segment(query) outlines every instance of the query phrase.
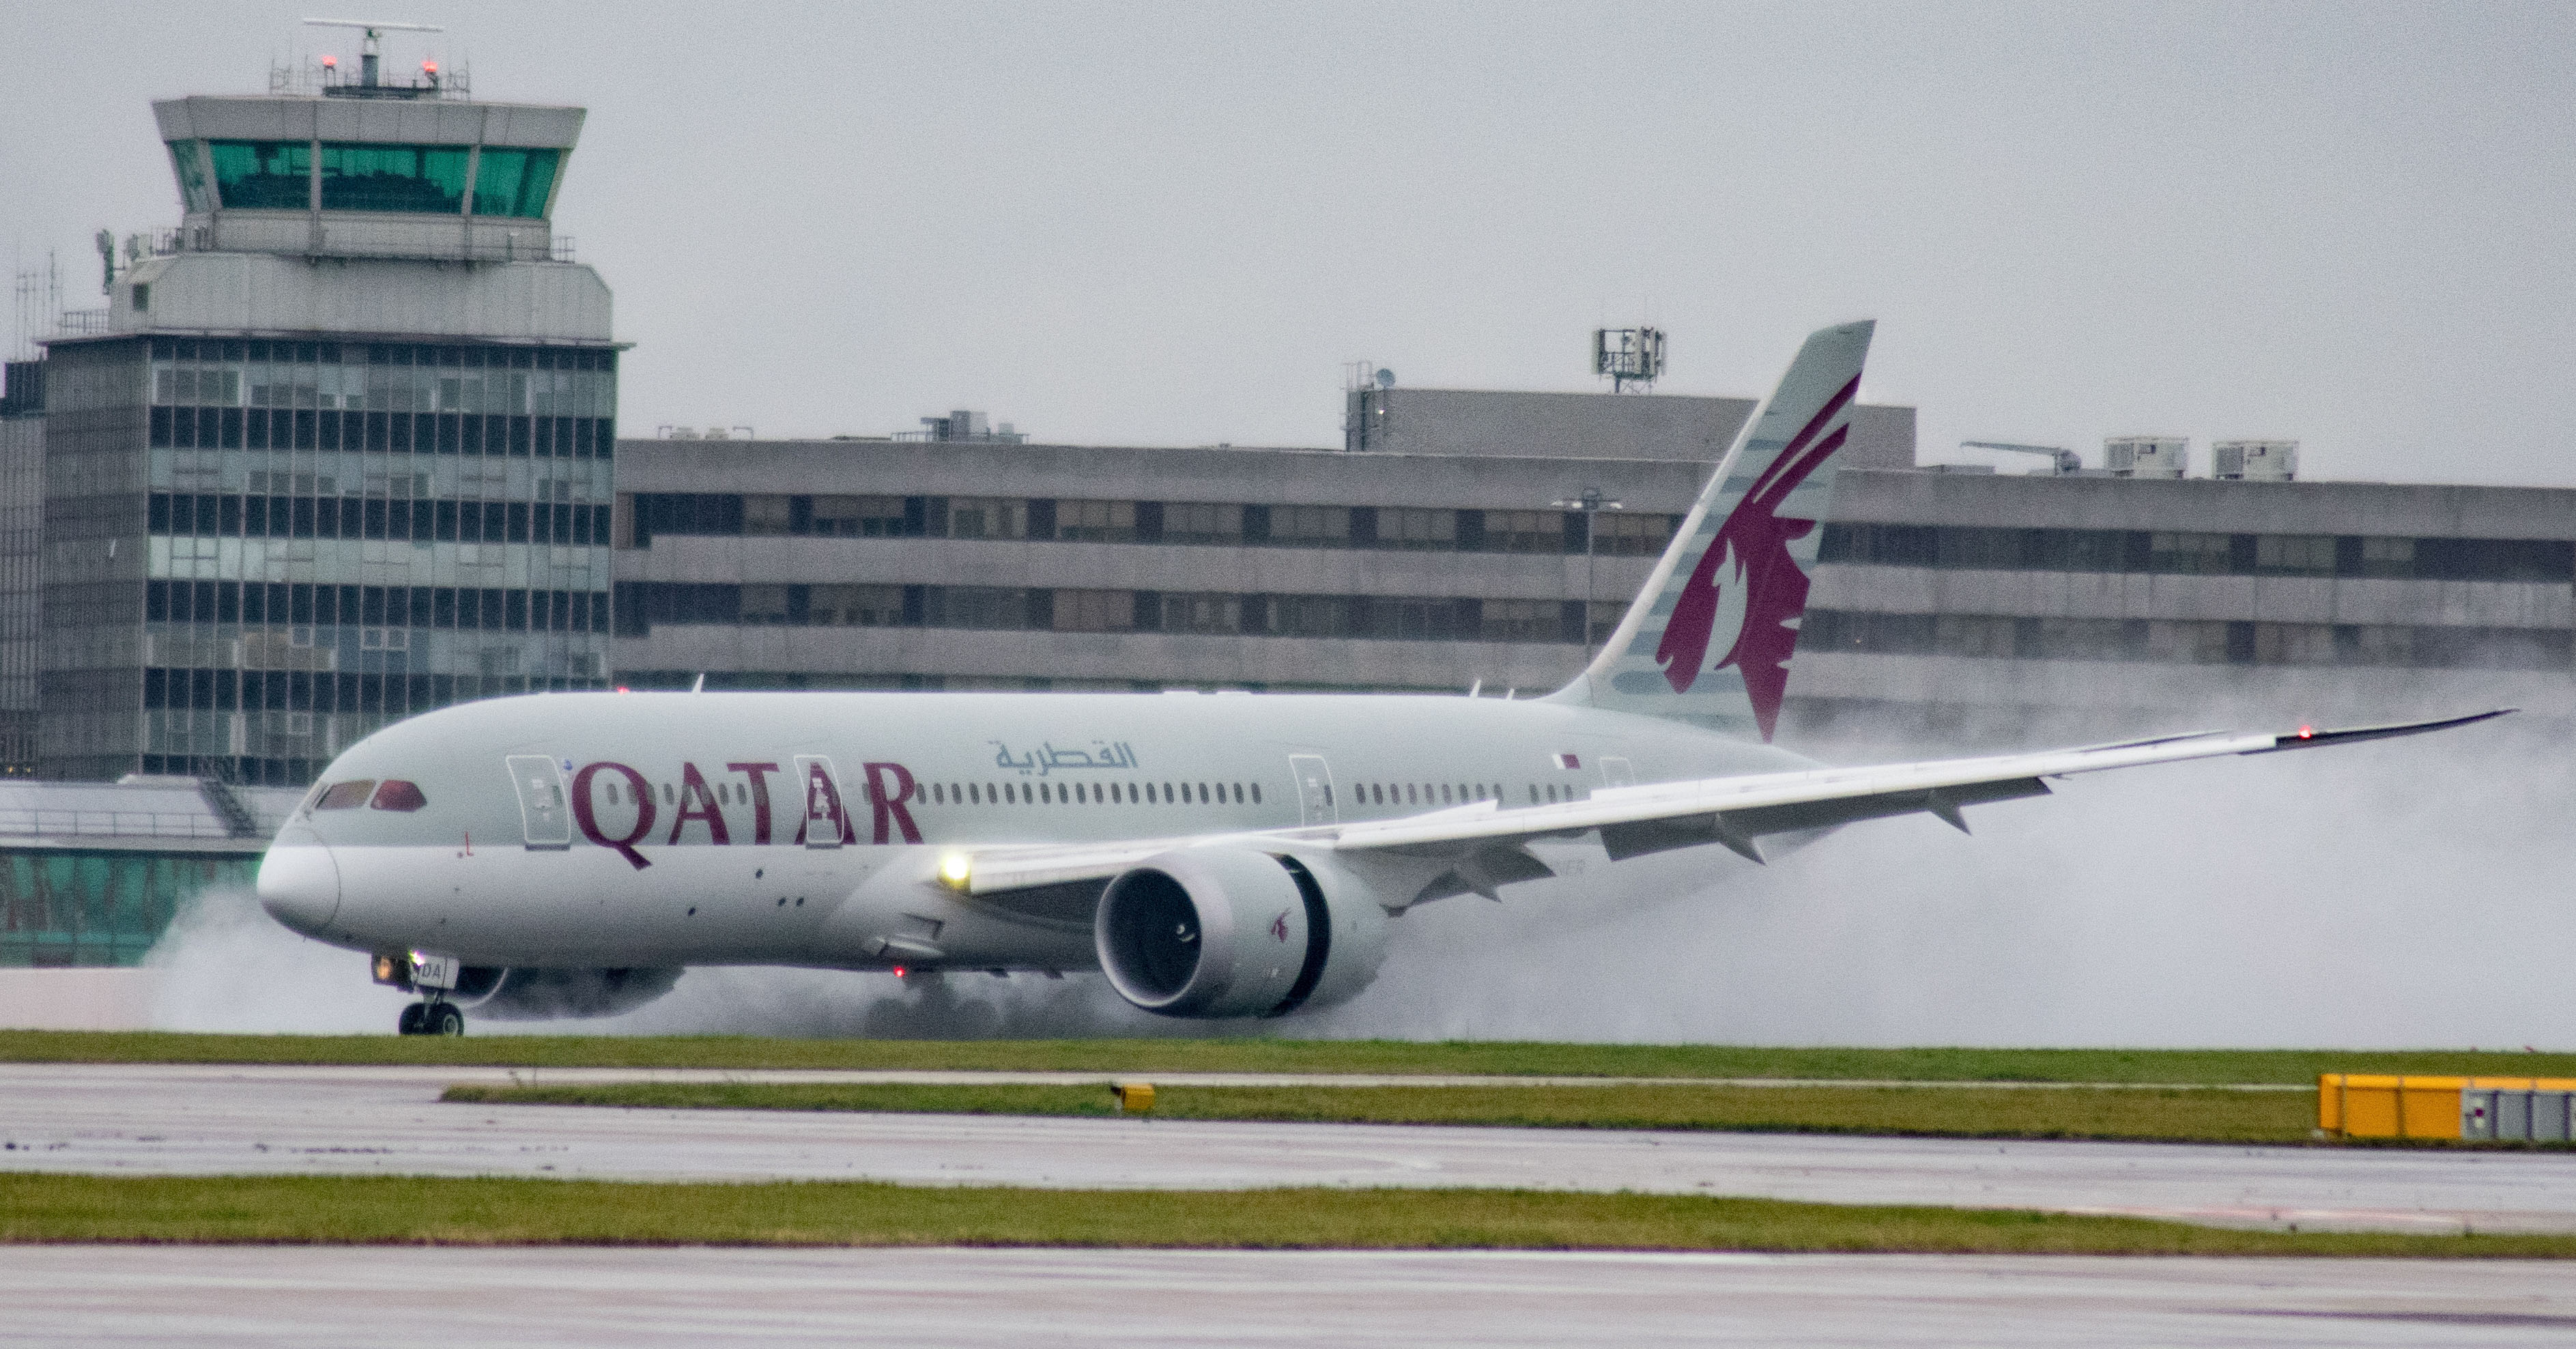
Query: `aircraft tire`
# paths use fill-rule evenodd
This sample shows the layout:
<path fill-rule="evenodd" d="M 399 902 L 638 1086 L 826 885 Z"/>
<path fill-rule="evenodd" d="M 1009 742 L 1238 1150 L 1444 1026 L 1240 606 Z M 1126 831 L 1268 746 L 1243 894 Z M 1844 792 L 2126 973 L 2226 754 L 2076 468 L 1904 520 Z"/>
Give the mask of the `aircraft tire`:
<path fill-rule="evenodd" d="M 415 1002 L 405 1006 L 398 1018 L 398 1034 L 408 1036 L 422 1034 L 425 1015 L 427 1009 L 426 1004 Z"/>
<path fill-rule="evenodd" d="M 423 1033 L 442 1036 L 462 1036 L 465 1032 L 465 1021 L 461 1009 L 449 1003 L 439 1003 L 427 1009 L 424 1018 Z"/>

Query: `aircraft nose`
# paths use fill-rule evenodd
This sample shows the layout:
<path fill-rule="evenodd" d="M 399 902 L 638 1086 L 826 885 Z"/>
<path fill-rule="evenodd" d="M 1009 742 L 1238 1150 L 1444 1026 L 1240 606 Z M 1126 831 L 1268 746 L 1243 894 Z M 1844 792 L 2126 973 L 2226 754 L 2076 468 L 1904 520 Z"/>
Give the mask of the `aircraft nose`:
<path fill-rule="evenodd" d="M 257 891 L 264 909 L 280 923 L 302 934 L 313 935 L 330 923 L 340 903 L 340 881 L 335 859 L 326 842 L 311 829 L 297 824 L 281 831 L 267 852 L 258 871 Z"/>

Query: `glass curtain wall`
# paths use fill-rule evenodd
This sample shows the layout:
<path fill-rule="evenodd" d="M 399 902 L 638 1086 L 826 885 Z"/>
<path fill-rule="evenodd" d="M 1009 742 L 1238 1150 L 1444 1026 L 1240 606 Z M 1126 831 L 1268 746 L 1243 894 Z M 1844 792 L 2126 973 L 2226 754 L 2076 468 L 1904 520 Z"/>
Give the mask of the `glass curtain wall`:
<path fill-rule="evenodd" d="M 188 211 L 201 212 L 212 208 L 304 211 L 311 206 L 317 168 L 322 209 L 337 211 L 456 215 L 469 209 L 477 216 L 543 220 L 564 157 L 560 149 L 498 146 L 474 147 L 457 145 L 322 142 L 317 163 L 311 141 L 183 141 L 168 142 Z M 213 168 L 212 192 L 198 164 L 201 143 Z"/>

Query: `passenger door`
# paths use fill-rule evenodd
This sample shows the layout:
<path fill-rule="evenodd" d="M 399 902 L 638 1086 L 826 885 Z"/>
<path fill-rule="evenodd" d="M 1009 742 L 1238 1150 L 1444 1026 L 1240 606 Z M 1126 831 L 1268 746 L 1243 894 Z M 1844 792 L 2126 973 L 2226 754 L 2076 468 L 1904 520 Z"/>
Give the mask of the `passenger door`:
<path fill-rule="evenodd" d="M 1601 761 L 1604 787 L 1617 788 L 1633 786 L 1635 782 L 1631 761 L 1625 757 L 1605 756 Z"/>
<path fill-rule="evenodd" d="M 557 761 L 549 756 L 517 755 L 507 757 L 506 763 L 522 811 L 525 845 L 530 849 L 567 849 L 571 844 L 571 824 L 563 775 Z"/>
<path fill-rule="evenodd" d="M 806 848 L 838 848 L 843 843 L 849 827 L 848 804 L 841 793 L 837 776 L 828 757 L 813 755 L 798 755 L 794 759 L 803 801 L 803 823 L 800 832 Z"/>
<path fill-rule="evenodd" d="M 1337 812 L 1329 766 L 1323 757 L 1315 755 L 1290 755 L 1292 774 L 1296 780 L 1302 826 L 1336 823 Z"/>

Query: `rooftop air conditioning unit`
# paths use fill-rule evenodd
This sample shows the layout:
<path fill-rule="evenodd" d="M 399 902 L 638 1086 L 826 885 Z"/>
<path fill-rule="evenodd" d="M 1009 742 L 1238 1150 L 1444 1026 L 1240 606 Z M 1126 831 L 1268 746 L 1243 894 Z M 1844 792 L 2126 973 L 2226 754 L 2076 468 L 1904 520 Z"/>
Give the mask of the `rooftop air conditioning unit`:
<path fill-rule="evenodd" d="M 2183 437 L 2128 436 L 2107 438 L 2105 442 L 2105 461 L 2107 470 L 2117 477 L 2149 479 L 2179 479 L 2185 476 L 2188 465 L 2188 439 Z"/>
<path fill-rule="evenodd" d="M 2295 475 L 2299 442 L 2292 440 L 2232 440 L 2215 442 L 2212 447 L 2214 476 L 2221 479 L 2281 482 L 2292 481 Z"/>

